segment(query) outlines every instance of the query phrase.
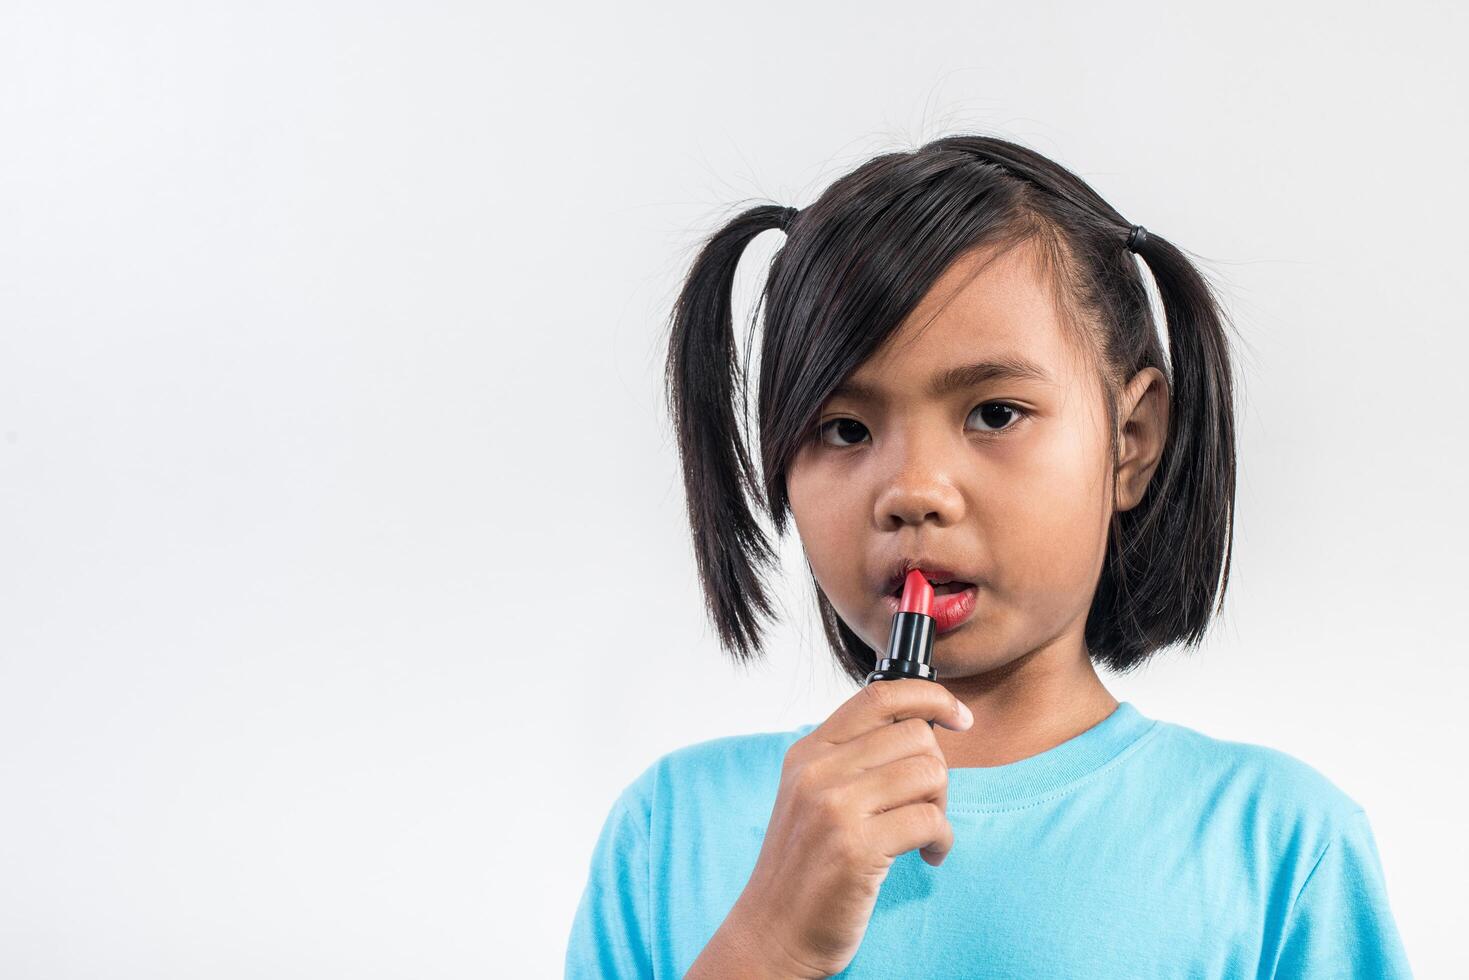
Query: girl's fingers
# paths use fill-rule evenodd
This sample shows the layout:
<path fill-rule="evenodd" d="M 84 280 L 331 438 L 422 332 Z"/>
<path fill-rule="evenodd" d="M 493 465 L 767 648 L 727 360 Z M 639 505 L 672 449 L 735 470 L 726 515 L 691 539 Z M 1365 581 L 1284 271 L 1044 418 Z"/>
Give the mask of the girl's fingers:
<path fill-rule="evenodd" d="M 911 718 L 930 720 L 956 731 L 966 730 L 973 722 L 972 716 L 959 700 L 939 683 L 919 678 L 905 678 L 896 680 L 875 681 L 866 685 L 843 704 L 820 726 L 810 734 L 830 744 L 843 744 L 878 728 Z"/>

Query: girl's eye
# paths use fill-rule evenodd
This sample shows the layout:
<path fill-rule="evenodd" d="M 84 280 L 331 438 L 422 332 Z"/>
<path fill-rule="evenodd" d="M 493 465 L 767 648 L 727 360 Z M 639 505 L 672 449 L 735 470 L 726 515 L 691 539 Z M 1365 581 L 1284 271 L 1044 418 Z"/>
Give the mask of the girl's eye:
<path fill-rule="evenodd" d="M 848 418 L 835 418 L 821 424 L 817 430 L 817 438 L 824 444 L 838 448 L 845 448 L 860 443 L 868 433 L 866 426 L 856 420 Z M 1003 402 L 988 402 L 977 406 L 970 414 L 969 418 L 981 417 L 986 426 L 979 431 L 993 433 L 1005 431 L 1014 427 L 1014 421 L 1025 414 L 1024 410 Z M 841 440 L 835 442 L 828 438 L 827 433 L 831 433 Z"/>
<path fill-rule="evenodd" d="M 841 448 L 856 444 L 867 431 L 866 427 L 861 423 L 849 418 L 838 418 L 827 421 L 819 426 L 817 434 L 821 442 Z M 851 442 L 841 442 L 833 443 L 826 439 L 825 434 L 829 431 L 835 432 L 844 439 L 851 439 Z"/>
<path fill-rule="evenodd" d="M 1003 402 L 989 402 L 978 406 L 969 414 L 971 419 L 979 415 L 984 416 L 986 423 L 993 424 L 997 428 L 981 430 L 993 432 L 1001 431 L 1014 426 L 1009 422 L 1013 418 L 1018 418 L 1025 413 L 1021 409 Z"/>

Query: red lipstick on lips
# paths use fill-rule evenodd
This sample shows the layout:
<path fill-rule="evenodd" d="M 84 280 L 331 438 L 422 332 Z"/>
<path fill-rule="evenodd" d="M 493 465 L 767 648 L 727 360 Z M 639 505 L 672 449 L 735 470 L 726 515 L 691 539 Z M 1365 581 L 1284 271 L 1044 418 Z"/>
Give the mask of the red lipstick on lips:
<path fill-rule="evenodd" d="M 912 569 L 906 576 L 898 611 L 894 614 L 886 657 L 878 661 L 875 669 L 866 677 L 866 682 L 914 677 L 937 682 L 937 672 L 931 663 L 936 628 L 933 616 L 934 592 L 921 569 Z"/>

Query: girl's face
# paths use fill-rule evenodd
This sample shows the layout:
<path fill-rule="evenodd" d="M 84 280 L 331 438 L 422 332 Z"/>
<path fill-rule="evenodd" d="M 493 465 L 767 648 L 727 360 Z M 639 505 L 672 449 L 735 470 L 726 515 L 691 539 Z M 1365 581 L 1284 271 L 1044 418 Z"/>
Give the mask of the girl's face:
<path fill-rule="evenodd" d="M 1028 241 L 991 260 L 992 248 L 974 251 L 954 262 L 887 344 L 860 366 L 821 409 L 818 433 L 802 447 L 787 474 L 787 489 L 793 516 L 814 576 L 838 614 L 881 658 L 895 609 L 892 574 L 906 557 L 941 568 L 978 587 L 975 610 L 962 624 L 937 636 L 933 662 L 944 682 L 992 671 L 1044 647 L 1083 651 L 1084 625 L 1104 557 L 1113 493 L 1104 392 L 1088 357 L 1072 345 Z M 1119 474 L 1119 510 L 1134 505 L 1154 468 L 1166 431 L 1166 391 L 1161 373 L 1148 367 L 1127 385 L 1121 398 L 1123 470 Z M 1010 366 L 1000 373 L 972 367 L 988 363 Z M 960 284 L 987 260 L 991 261 L 967 286 Z"/>

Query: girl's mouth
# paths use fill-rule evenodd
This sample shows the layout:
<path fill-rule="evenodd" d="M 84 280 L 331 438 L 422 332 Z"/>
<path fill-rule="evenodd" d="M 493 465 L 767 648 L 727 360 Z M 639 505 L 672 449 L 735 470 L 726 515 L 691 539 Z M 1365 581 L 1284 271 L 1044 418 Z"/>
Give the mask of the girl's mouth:
<path fill-rule="evenodd" d="M 935 596 L 954 594 L 973 587 L 972 583 L 953 581 L 948 582 L 936 583 L 931 582 Z M 902 593 L 901 585 L 890 594 L 895 598 L 900 598 Z"/>
<path fill-rule="evenodd" d="M 967 582 L 952 581 L 933 584 L 932 616 L 935 621 L 935 628 L 938 633 L 948 632 L 968 621 L 977 606 L 978 586 Z M 896 615 L 900 608 L 901 598 L 901 588 L 893 593 L 885 595 L 883 599 L 890 615 Z"/>

